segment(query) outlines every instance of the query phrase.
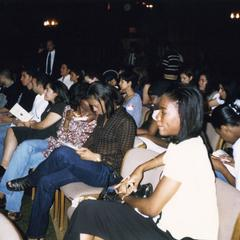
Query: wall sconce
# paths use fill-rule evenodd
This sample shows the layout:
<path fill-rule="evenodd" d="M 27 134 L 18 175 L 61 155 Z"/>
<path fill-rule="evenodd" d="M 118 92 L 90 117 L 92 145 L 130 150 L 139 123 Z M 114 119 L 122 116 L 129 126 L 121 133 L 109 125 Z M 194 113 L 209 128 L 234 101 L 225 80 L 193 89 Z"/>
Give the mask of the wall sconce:
<path fill-rule="evenodd" d="M 240 12 L 233 12 L 230 14 L 230 18 L 234 20 L 239 20 L 240 18 Z"/>
<path fill-rule="evenodd" d="M 59 25 L 59 22 L 55 19 L 48 19 L 44 21 L 43 24 L 44 27 L 55 27 Z"/>

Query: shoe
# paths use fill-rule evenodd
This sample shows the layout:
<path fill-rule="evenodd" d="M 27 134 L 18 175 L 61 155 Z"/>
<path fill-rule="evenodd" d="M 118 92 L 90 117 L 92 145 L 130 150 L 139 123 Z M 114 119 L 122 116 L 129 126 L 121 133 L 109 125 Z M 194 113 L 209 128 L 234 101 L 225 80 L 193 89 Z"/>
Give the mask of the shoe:
<path fill-rule="evenodd" d="M 22 217 L 22 216 L 21 212 L 14 212 L 8 211 L 7 214 L 8 218 L 13 221 L 19 221 Z"/>
<path fill-rule="evenodd" d="M 6 197 L 5 196 L 2 198 L 0 198 L 0 209 L 5 209 L 6 201 Z"/>
<path fill-rule="evenodd" d="M 11 191 L 24 191 L 28 188 L 34 187 L 33 186 L 29 180 L 28 179 L 28 175 L 22 178 L 15 179 L 8 182 L 6 184 L 7 189 Z"/>
<path fill-rule="evenodd" d="M 1 178 L 4 174 L 6 170 L 3 166 L 0 165 L 0 176 Z"/>

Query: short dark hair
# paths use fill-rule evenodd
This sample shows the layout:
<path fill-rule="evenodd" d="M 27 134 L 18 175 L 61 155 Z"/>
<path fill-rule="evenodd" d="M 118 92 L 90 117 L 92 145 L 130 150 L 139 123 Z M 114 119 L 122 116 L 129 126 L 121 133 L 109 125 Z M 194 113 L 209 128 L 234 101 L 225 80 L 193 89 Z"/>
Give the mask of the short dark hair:
<path fill-rule="evenodd" d="M 180 74 L 184 74 L 189 77 L 189 78 L 194 76 L 193 72 L 191 68 L 183 68 L 180 72 Z"/>
<path fill-rule="evenodd" d="M 41 86 L 42 84 L 45 89 L 47 87 L 45 86 L 49 83 L 49 79 L 48 76 L 44 73 L 40 72 L 36 72 L 33 74 L 33 78 L 37 79 L 36 80 L 37 85 L 41 84 Z"/>
<path fill-rule="evenodd" d="M 10 69 L 5 69 L 1 71 L 0 70 L 0 75 L 3 76 L 8 79 L 12 80 L 14 83 L 16 80 L 16 74 L 9 70 Z"/>
<path fill-rule="evenodd" d="M 105 104 L 106 111 L 106 115 L 108 119 L 114 114 L 116 105 L 120 105 L 121 104 L 123 100 L 119 92 L 113 87 L 107 84 L 99 82 L 98 82 L 91 84 L 88 89 L 87 96 L 88 97 L 92 97 L 96 99 L 100 104 L 100 100 L 103 100 Z"/>
<path fill-rule="evenodd" d="M 80 104 L 80 101 L 85 98 L 86 98 L 87 93 L 89 86 L 89 84 L 87 83 L 78 83 L 80 82 L 73 84 L 69 90 L 70 102 L 70 106 L 75 110 L 77 110 L 77 108 Z"/>
<path fill-rule="evenodd" d="M 130 70 L 126 70 L 124 71 L 119 75 L 119 79 L 121 80 L 122 79 L 126 81 L 126 82 L 130 82 L 132 83 L 132 87 L 134 90 L 138 83 L 138 74 L 137 74 L 134 72 Z"/>
<path fill-rule="evenodd" d="M 180 130 L 178 136 L 172 138 L 174 142 L 180 142 L 190 138 L 199 136 L 201 132 L 203 124 L 203 103 L 202 96 L 198 90 L 195 87 L 179 85 L 175 87 L 166 91 L 164 95 L 177 102 L 180 119 Z"/>
<path fill-rule="evenodd" d="M 68 103 L 69 101 L 69 96 L 68 89 L 65 84 L 59 81 L 52 81 L 48 83 L 50 87 L 54 92 L 58 94 L 58 96 L 54 99 L 55 103 L 64 102 L 64 103 Z"/>
<path fill-rule="evenodd" d="M 240 109 L 237 105 L 231 104 L 224 104 L 226 105 L 221 105 L 215 108 L 212 112 L 211 118 L 211 122 L 214 128 L 216 129 L 220 129 L 222 125 L 239 126 L 240 126 Z"/>

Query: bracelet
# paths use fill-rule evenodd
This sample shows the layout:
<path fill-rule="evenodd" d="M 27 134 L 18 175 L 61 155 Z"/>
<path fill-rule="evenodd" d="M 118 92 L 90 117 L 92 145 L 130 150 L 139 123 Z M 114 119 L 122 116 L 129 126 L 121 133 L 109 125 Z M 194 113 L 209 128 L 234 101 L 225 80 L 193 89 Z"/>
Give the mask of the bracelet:
<path fill-rule="evenodd" d="M 98 154 L 96 160 L 96 162 L 101 162 L 101 156 L 102 155 Z"/>

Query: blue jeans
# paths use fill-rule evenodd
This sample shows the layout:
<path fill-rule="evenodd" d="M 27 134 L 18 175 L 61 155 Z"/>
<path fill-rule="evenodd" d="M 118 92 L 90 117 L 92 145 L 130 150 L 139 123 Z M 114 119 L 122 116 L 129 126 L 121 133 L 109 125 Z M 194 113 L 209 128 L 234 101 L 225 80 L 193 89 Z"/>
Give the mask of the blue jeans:
<path fill-rule="evenodd" d="M 3 153 L 4 146 L 4 142 L 7 131 L 10 126 L 10 124 L 2 124 L 4 123 L 0 124 L 0 161 L 2 161 Z"/>
<path fill-rule="evenodd" d="M 24 192 L 17 192 L 9 191 L 6 187 L 6 183 L 11 180 L 25 176 L 28 174 L 29 169 L 37 167 L 41 162 L 45 159 L 43 155 L 43 151 L 47 149 L 48 145 L 48 140 L 27 140 L 20 144 L 15 151 L 12 157 L 8 167 L 0 182 L 0 192 L 4 193 L 6 197 L 6 210 L 14 212 L 19 212 L 21 207 L 21 203 Z"/>
<path fill-rule="evenodd" d="M 108 184 L 113 185 L 121 180 L 114 178 L 112 169 L 106 165 L 100 162 L 96 162 L 85 160 L 81 160 L 80 156 L 76 154 L 75 150 L 67 147 L 60 147 L 53 151 L 47 159 L 41 163 L 33 173 L 29 176 L 29 180 L 32 184 L 37 186 L 37 191 L 35 199 L 33 203 L 27 234 L 28 237 L 37 238 L 45 237 L 48 225 L 49 217 L 49 210 L 53 202 L 53 197 L 56 189 L 66 184 L 74 182 L 83 182 L 89 185 L 97 187 L 104 187 Z"/>

